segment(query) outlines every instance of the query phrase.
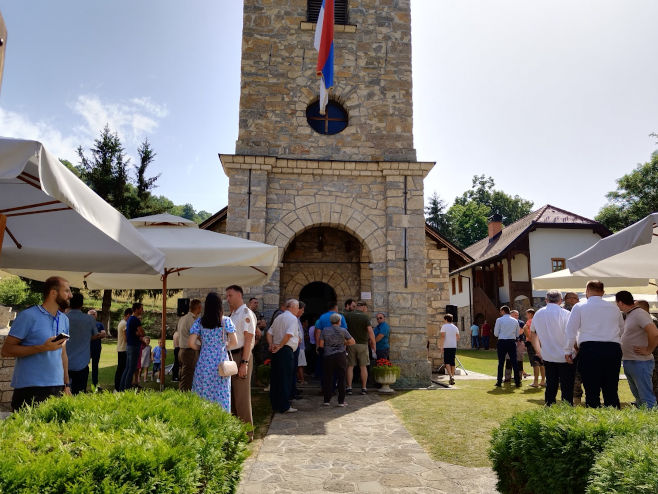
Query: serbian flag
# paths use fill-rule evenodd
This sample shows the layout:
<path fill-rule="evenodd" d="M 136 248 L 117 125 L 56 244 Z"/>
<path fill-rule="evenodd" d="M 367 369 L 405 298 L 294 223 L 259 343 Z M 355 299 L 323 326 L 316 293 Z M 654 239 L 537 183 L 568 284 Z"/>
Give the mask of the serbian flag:
<path fill-rule="evenodd" d="M 333 85 L 334 45 L 333 41 L 334 35 L 334 0 L 323 0 L 316 26 L 314 45 L 315 49 L 318 50 L 318 58 L 316 70 L 318 76 L 321 76 L 319 106 L 320 114 L 324 116 L 328 98 L 328 91 Z"/>

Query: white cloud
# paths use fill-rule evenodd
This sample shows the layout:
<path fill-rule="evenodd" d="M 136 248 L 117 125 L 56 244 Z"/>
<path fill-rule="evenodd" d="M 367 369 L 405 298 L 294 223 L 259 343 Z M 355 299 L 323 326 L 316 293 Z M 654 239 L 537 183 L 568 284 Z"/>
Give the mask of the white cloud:
<path fill-rule="evenodd" d="M 44 121 L 32 121 L 24 115 L 0 108 L 0 136 L 34 140 L 42 142 L 48 150 L 56 156 L 65 159 L 75 162 L 77 158 L 76 148 L 82 142 L 78 135 L 65 135 L 50 122 Z"/>
<path fill-rule="evenodd" d="M 103 102 L 97 95 L 81 95 L 71 106 L 72 110 L 84 119 L 85 125 L 77 129 L 93 138 L 108 124 L 113 131 L 117 132 L 120 138 L 128 145 L 137 145 L 149 134 L 153 133 L 157 128 L 161 119 L 166 117 L 168 113 L 166 106 L 155 103 L 148 97 L 134 98 L 126 102 L 112 103 Z"/>
<path fill-rule="evenodd" d="M 118 133 L 128 153 L 139 145 L 145 137 L 156 132 L 160 121 L 169 114 L 167 107 L 154 102 L 148 97 L 135 98 L 122 102 L 105 102 L 97 95 L 80 95 L 76 100 L 68 105 L 74 115 L 62 115 L 59 120 L 66 120 L 73 123 L 66 126 L 57 124 L 53 121 L 45 119 L 35 120 L 24 114 L 0 108 L 0 136 L 37 140 L 43 143 L 47 149 L 58 157 L 77 162 L 77 148 L 80 144 L 86 150 L 107 123 L 111 130 Z M 81 117 L 82 121 L 77 126 L 74 122 Z"/>

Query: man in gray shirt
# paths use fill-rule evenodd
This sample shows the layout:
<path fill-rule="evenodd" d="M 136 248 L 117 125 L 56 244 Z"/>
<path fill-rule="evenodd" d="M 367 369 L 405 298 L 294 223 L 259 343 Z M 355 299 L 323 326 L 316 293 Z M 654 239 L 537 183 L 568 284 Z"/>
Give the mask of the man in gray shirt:
<path fill-rule="evenodd" d="M 323 365 L 323 383 L 324 405 L 329 406 L 333 390 L 333 382 L 334 376 L 337 380 L 338 388 L 338 405 L 342 407 L 346 405 L 344 401 L 346 392 L 345 387 L 346 365 L 347 367 L 346 352 L 346 345 L 354 345 L 355 341 L 347 330 L 340 326 L 341 320 L 340 314 L 335 313 L 330 315 L 329 320 L 332 326 L 324 328 L 320 333 L 318 344 L 320 348 L 324 348 Z"/>
<path fill-rule="evenodd" d="M 69 320 L 69 332 L 70 338 L 67 344 L 67 349 L 69 373 L 71 388 L 71 393 L 75 395 L 86 390 L 89 372 L 89 363 L 91 358 L 90 345 L 91 341 L 102 337 L 102 335 L 98 332 L 95 319 L 91 316 L 80 311 L 83 305 L 83 297 L 80 293 L 76 293 L 72 296 L 70 304 L 71 310 L 66 314 Z"/>

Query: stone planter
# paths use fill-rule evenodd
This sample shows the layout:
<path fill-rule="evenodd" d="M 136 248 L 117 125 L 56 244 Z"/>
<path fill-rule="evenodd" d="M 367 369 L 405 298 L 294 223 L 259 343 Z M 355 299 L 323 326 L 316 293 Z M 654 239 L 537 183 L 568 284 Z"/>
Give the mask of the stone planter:
<path fill-rule="evenodd" d="M 379 384 L 381 384 L 381 388 L 379 389 L 379 393 L 392 393 L 395 391 L 389 385 L 396 383 L 397 377 L 396 373 L 392 370 L 388 372 L 379 373 L 374 376 L 375 381 Z"/>

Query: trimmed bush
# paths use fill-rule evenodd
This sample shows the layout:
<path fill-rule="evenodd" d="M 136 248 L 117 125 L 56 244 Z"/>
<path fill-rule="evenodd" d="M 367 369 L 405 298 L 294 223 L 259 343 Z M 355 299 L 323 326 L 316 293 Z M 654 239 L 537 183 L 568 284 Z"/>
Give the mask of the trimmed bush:
<path fill-rule="evenodd" d="M 242 423 L 215 404 L 203 400 L 194 394 L 168 391 L 163 393 L 144 392 L 137 394 L 132 392 L 90 394 L 50 399 L 40 405 L 14 414 L 3 423 L 0 441 L 0 492 L 25 493 L 168 493 L 232 493 L 237 487 L 246 451 L 247 436 Z"/>
<path fill-rule="evenodd" d="M 637 494 L 654 494 L 658 492 L 658 436 L 652 434 L 648 436 L 621 437 L 611 440 L 606 448 L 597 459 L 591 471 L 590 480 L 587 491 L 588 494 L 607 494 L 614 493 Z"/>
<path fill-rule="evenodd" d="M 591 470 L 598 456 L 606 447 L 611 438 L 658 432 L 658 416 L 653 412 L 628 408 L 623 410 L 609 409 L 593 409 L 557 405 L 552 407 L 533 410 L 518 414 L 508 419 L 493 431 L 489 456 L 498 477 L 498 490 L 503 493 L 585 493 Z"/>
<path fill-rule="evenodd" d="M 28 285 L 17 276 L 9 276 L 0 280 L 0 304 L 12 307 L 20 306 L 27 299 L 29 292 Z"/>

